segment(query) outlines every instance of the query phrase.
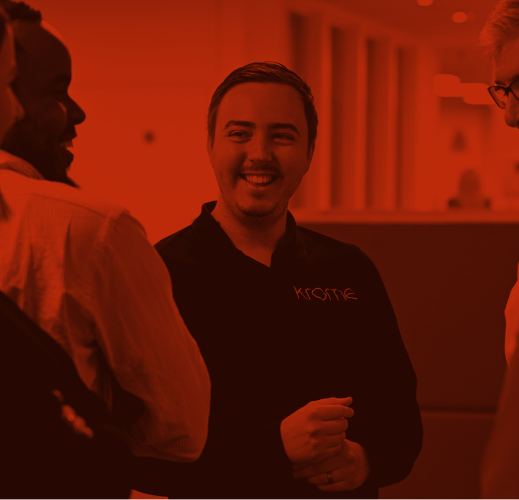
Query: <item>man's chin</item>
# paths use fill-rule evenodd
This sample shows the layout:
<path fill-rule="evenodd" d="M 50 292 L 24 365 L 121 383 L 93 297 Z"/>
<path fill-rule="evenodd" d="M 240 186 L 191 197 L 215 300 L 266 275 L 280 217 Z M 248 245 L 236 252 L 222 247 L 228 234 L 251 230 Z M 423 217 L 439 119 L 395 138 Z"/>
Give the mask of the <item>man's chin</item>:
<path fill-rule="evenodd" d="M 238 204 L 237 207 L 243 220 L 255 225 L 258 224 L 271 224 L 284 215 L 284 208 L 278 204 L 266 204 L 256 203 L 254 204 L 242 205 Z"/>

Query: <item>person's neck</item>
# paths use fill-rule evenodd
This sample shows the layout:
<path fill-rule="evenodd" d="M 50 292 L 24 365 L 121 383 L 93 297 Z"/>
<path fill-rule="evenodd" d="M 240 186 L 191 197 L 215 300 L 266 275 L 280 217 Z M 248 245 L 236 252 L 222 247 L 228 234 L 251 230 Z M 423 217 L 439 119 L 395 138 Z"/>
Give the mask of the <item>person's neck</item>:
<path fill-rule="evenodd" d="M 236 248 L 255 260 L 265 265 L 270 267 L 272 255 L 277 245 L 286 232 L 286 224 L 287 210 L 286 207 L 282 215 L 278 217 L 273 221 L 265 220 L 255 217 L 249 217 L 244 215 L 244 219 L 240 220 L 232 214 L 220 196 L 212 213 L 213 218 L 217 221 L 228 236 Z"/>

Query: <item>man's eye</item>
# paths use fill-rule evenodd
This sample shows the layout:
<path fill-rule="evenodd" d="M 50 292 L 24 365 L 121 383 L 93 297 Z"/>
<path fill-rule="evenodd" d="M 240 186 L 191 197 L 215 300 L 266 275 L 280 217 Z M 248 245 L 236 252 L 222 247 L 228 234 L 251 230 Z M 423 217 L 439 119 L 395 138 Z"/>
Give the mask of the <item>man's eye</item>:
<path fill-rule="evenodd" d="M 242 131 L 233 131 L 228 134 L 229 136 L 230 137 L 238 140 L 242 140 L 248 138 L 248 134 Z"/>
<path fill-rule="evenodd" d="M 294 139 L 291 135 L 285 134 L 276 134 L 275 136 L 274 134 L 274 139 L 283 141 L 287 142 L 289 141 L 293 141 Z"/>

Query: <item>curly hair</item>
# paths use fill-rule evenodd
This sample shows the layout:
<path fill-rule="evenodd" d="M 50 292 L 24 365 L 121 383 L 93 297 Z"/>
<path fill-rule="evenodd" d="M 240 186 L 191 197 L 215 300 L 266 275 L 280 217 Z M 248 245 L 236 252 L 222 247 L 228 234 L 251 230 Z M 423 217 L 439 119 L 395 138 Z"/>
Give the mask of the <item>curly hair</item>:
<path fill-rule="evenodd" d="M 486 53 L 488 57 L 493 58 L 499 56 L 503 45 L 509 41 L 519 38 L 519 0 L 501 0 L 494 9 L 486 23 L 480 35 L 480 45 Z"/>
<path fill-rule="evenodd" d="M 25 21 L 40 22 L 42 21 L 42 15 L 40 11 L 34 9 L 27 4 L 21 1 L 7 0 L 0 0 L 0 7 L 4 9 L 11 21 L 21 20 Z"/>
<path fill-rule="evenodd" d="M 240 84 L 251 82 L 284 84 L 292 86 L 298 91 L 302 98 L 308 127 L 308 153 L 314 149 L 317 132 L 318 118 L 314 103 L 314 99 L 310 87 L 303 79 L 280 63 L 267 61 L 250 63 L 231 72 L 217 88 L 212 97 L 208 111 L 207 124 L 208 136 L 213 144 L 215 134 L 217 114 L 221 102 L 226 93 L 232 88 Z"/>

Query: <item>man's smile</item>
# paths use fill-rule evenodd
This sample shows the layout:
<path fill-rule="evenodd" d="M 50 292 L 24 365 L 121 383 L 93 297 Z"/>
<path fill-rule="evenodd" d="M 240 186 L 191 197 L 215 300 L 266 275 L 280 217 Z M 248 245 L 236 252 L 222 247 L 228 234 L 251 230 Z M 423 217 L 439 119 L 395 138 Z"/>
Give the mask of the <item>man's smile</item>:
<path fill-rule="evenodd" d="M 241 176 L 241 177 L 252 186 L 259 187 L 266 186 L 270 184 L 275 180 L 276 180 L 278 176 L 271 174 L 245 174 Z"/>

